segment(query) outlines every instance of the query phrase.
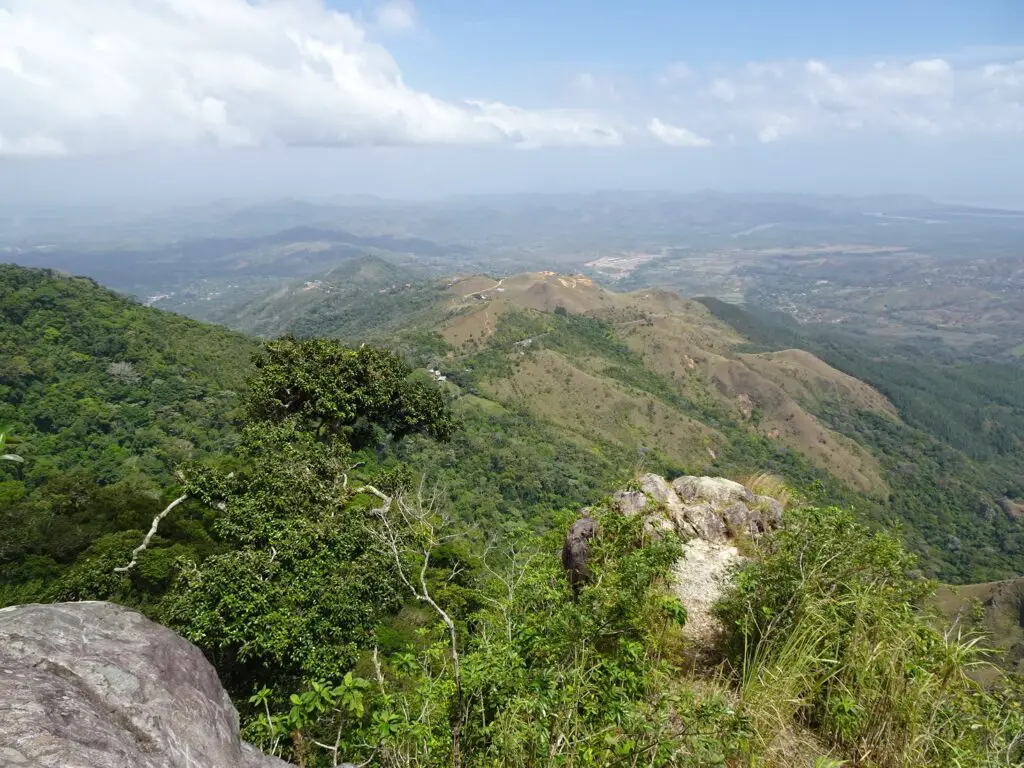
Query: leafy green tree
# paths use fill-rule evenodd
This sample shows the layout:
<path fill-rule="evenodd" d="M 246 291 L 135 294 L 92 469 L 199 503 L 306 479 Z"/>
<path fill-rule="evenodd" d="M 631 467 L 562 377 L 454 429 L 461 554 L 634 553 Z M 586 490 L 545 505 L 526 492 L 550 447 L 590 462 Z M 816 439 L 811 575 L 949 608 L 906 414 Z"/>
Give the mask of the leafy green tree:
<path fill-rule="evenodd" d="M 357 449 L 370 445 L 379 429 L 397 440 L 421 431 L 443 441 L 452 435 L 454 426 L 443 395 L 431 382 L 410 377 L 410 370 L 398 356 L 386 350 L 368 346 L 351 349 L 332 339 L 313 339 L 301 341 L 286 338 L 267 343 L 263 354 L 255 359 L 256 370 L 245 405 L 249 419 L 260 421 L 279 421 L 295 416 L 301 425 L 313 429 L 320 438 L 340 437 Z"/>
<path fill-rule="evenodd" d="M 162 610 L 165 619 L 189 639 L 210 652 L 231 686 L 244 690 L 252 681 L 305 676 L 337 677 L 350 667 L 360 650 L 370 644 L 374 627 L 399 605 L 395 581 L 386 559 L 369 544 L 364 525 L 366 506 L 355 502 L 346 478 L 353 460 L 346 443 L 317 441 L 312 433 L 297 429 L 293 419 L 278 424 L 252 424 L 243 431 L 236 470 L 228 474 L 195 466 L 185 469 L 185 492 L 218 510 L 212 528 L 223 551 L 200 562 L 185 562 L 178 582 L 165 599 Z"/>
<path fill-rule="evenodd" d="M 453 421 L 442 395 L 431 383 L 409 380 L 409 369 L 394 354 L 368 347 L 352 350 L 332 341 L 295 342 L 289 339 L 268 343 L 266 353 L 258 359 L 246 406 L 249 422 L 243 430 L 233 471 L 212 471 L 198 464 L 184 468 L 185 493 L 218 510 L 212 528 L 224 552 L 185 566 L 178 584 L 165 601 L 166 618 L 187 637 L 211 652 L 234 682 L 243 685 L 269 672 L 277 681 L 293 676 L 337 677 L 353 663 L 360 649 L 369 646 L 376 625 L 399 606 L 396 577 L 389 555 L 370 545 L 366 529 L 367 510 L 349 476 L 364 462 L 354 461 L 353 450 L 375 433 L 397 440 L 417 431 L 441 438 L 449 436 Z M 394 468 L 378 474 L 391 488 L 403 482 L 402 473 Z"/>

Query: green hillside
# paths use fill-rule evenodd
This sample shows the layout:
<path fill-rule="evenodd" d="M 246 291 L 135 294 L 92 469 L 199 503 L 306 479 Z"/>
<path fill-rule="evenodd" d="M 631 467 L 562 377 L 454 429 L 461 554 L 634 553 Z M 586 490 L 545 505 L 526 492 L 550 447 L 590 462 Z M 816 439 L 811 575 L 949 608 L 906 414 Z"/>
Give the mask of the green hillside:
<path fill-rule="evenodd" d="M 244 386 L 250 358 L 259 346 L 241 335 L 141 305 L 104 289 L 87 278 L 74 278 L 52 272 L 0 265 L 0 430 L 7 435 L 7 447 L 24 461 L 0 463 L 0 600 L 22 583 L 43 581 L 60 572 L 106 533 L 144 528 L 173 484 L 173 471 L 182 462 L 228 451 L 236 439 L 231 417 Z M 171 539 L 197 539 L 184 518 L 165 531 Z"/>
<path fill-rule="evenodd" d="M 444 374 L 468 422 L 466 437 L 493 433 L 487 423 L 499 414 L 528 420 L 532 432 L 591 466 L 613 464 L 741 477 L 766 471 L 780 474 L 806 495 L 855 506 L 862 518 L 887 527 L 899 525 L 929 575 L 954 584 L 1008 578 L 1024 571 L 1024 525 L 1006 510 L 1006 501 L 1024 495 L 1024 473 L 1016 422 L 1024 417 L 1024 385 L 1017 369 L 999 365 L 983 370 L 940 363 L 919 352 L 911 358 L 850 335 L 815 333 L 781 315 L 758 312 L 712 300 L 686 301 L 671 293 L 645 290 L 624 294 L 603 289 L 586 278 L 537 273 L 496 280 L 480 276 L 366 291 L 338 289 L 337 296 L 285 288 L 251 306 L 265 317 L 279 318 L 263 331 L 332 336 L 351 342 L 383 343 Z M 489 467 L 499 475 L 509 463 L 496 456 Z M 580 478 L 583 487 L 600 488 L 603 482 Z M 467 450 L 470 462 L 482 462 L 479 451 Z M 452 486 L 463 484 L 466 475 L 455 473 Z M 434 462 L 433 472 L 444 474 L 444 462 Z M 373 269 L 390 274 L 376 259 Z"/>
<path fill-rule="evenodd" d="M 0 266 L 0 428 L 5 435 L 5 449 L 24 461 L 0 463 L 0 604 L 55 595 L 96 596 L 106 587 L 93 586 L 88 573 L 75 592 L 61 592 L 60 577 L 74 578 L 98 554 L 112 561 L 129 551 L 162 506 L 180 490 L 174 470 L 195 460 L 224 461 L 238 441 L 238 406 L 259 343 L 245 336 L 142 305 L 103 288 L 90 279 L 5 265 Z M 447 491 L 463 517 L 496 526 L 513 520 L 542 525 L 548 511 L 566 505 L 583 505 L 625 481 L 636 462 L 635 455 L 606 440 L 585 447 L 521 410 L 467 395 L 453 405 L 463 428 L 444 446 L 413 438 L 405 448 L 383 443 L 362 458 L 371 468 L 409 458 Z M 140 595 L 158 595 L 169 584 L 175 558 L 189 552 L 205 554 L 218 549 L 207 512 L 187 504 L 162 529 L 152 549 L 166 555 Z M 440 342 L 432 337 L 411 334 L 404 346 L 411 361 L 423 360 L 422 350 Z M 375 315 L 354 314 L 355 320 L 376 323 Z"/>
<path fill-rule="evenodd" d="M 797 324 L 787 316 L 750 307 L 740 307 L 712 299 L 701 299 L 711 312 L 749 339 L 751 350 L 762 351 L 799 347 L 810 351 L 838 369 L 871 385 L 897 406 L 902 421 L 880 419 L 877 414 L 833 402 L 808 405 L 827 424 L 869 448 L 883 463 L 892 493 L 888 503 L 894 518 L 917 524 L 926 539 L 927 558 L 941 558 L 948 564 L 936 575 L 957 583 L 1005 579 L 1021 573 L 1024 536 L 1017 500 L 1024 497 L 1024 367 L 995 363 L 962 364 L 944 346 L 885 345 L 864 336 Z"/>
<path fill-rule="evenodd" d="M 421 270 L 400 266 L 373 255 L 363 255 L 343 262 L 329 271 L 311 279 L 287 283 L 264 296 L 217 312 L 212 319 L 249 334 L 272 337 L 287 332 L 302 336 L 326 335 L 326 329 L 343 336 L 364 334 L 374 329 L 382 333 L 393 332 L 409 325 L 417 310 L 429 306 L 435 292 L 423 286 L 423 274 Z"/>

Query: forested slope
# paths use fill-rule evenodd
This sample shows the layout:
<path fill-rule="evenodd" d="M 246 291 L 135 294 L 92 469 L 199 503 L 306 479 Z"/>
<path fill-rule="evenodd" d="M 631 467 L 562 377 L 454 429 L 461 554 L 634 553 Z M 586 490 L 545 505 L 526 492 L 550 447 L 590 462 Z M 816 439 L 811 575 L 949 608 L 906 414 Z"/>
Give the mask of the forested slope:
<path fill-rule="evenodd" d="M 886 419 L 868 409 L 836 401 L 811 401 L 806 404 L 823 422 L 871 450 L 880 461 L 891 490 L 887 505 L 891 523 L 901 521 L 919 530 L 924 537 L 916 545 L 926 558 L 945 561 L 935 575 L 957 583 L 1010 578 L 1024 570 L 1024 533 L 1018 500 L 1024 496 L 1024 366 L 1009 364 L 962 362 L 941 345 L 884 344 L 866 337 L 813 326 L 801 326 L 787 316 L 751 307 L 742 307 L 711 299 L 699 300 L 749 341 L 743 348 L 753 353 L 798 348 L 808 350 L 838 369 L 874 387 L 898 409 L 901 420 Z"/>
<path fill-rule="evenodd" d="M 236 440 L 232 418 L 257 344 L 238 334 L 144 306 L 103 289 L 90 280 L 0 264 L 0 432 L 6 433 L 8 449 L 25 460 L 0 465 L 0 597 L 19 583 L 52 579 L 105 534 L 147 526 L 173 482 L 174 467 L 185 461 L 228 451 Z M 183 518 L 166 530 L 170 536 L 195 540 Z"/>
<path fill-rule="evenodd" d="M 855 506 L 862 517 L 887 527 L 902 525 L 906 543 L 921 554 L 926 574 L 955 583 L 1009 578 L 1024 570 L 1024 528 L 1013 501 L 1024 493 L 1024 466 L 1019 435 L 1024 433 L 1024 369 L 1007 366 L 969 366 L 942 359 L 940 349 L 912 350 L 881 348 L 850 334 L 809 329 L 781 316 L 711 300 L 689 301 L 667 291 L 614 292 L 582 276 L 534 273 L 495 279 L 477 275 L 430 283 L 399 283 L 374 259 L 375 290 L 360 291 L 362 276 L 340 270 L 329 292 L 293 285 L 249 306 L 240 317 L 261 316 L 261 329 L 387 345 L 444 374 L 471 427 L 460 437 L 480 445 L 458 458 L 504 481 L 507 468 L 522 468 L 505 488 L 534 486 L 529 471 L 547 464 L 521 460 L 537 452 L 531 445 L 560 443 L 575 467 L 646 464 L 651 470 L 739 475 L 773 471 L 822 498 Z M 499 452 L 513 423 L 545 440 L 524 440 L 514 454 L 487 460 L 491 444 Z M 472 507 L 492 508 L 491 499 L 472 492 L 471 475 L 454 471 L 446 479 L 467 486 L 463 497 Z M 575 472 L 569 490 L 602 487 Z M 445 461 L 436 461 L 431 472 L 445 474 Z"/>

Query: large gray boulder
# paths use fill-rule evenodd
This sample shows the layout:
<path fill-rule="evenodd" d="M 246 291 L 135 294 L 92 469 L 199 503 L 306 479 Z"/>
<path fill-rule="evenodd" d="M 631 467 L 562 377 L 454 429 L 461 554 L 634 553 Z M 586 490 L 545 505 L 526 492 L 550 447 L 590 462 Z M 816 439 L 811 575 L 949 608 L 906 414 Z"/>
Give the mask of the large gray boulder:
<path fill-rule="evenodd" d="M 288 764 L 264 755 L 240 740 L 238 715 L 214 670 L 201 651 L 170 630 L 125 607 L 100 601 L 46 605 L 23 605 L 0 610 L 0 766 L 43 768 L 276 768 Z"/>

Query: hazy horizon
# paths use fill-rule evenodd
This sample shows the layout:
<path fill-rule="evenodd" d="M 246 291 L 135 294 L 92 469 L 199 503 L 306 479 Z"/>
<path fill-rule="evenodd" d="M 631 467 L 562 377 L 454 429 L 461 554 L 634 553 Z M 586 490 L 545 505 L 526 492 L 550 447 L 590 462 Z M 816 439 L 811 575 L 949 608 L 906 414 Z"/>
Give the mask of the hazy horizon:
<path fill-rule="evenodd" d="M 1024 8 L 1005 0 L 889 4 L 876 0 L 809 10 L 796 0 L 761 3 L 739 0 L 689 6 L 656 0 L 636 9 L 618 2 L 570 0 L 555 7 L 532 0 L 509 6 L 488 1 L 469 6 L 449 0 L 92 0 L 0 0 L 0 204 L 199 204 L 226 197 L 308 198 L 361 193 L 401 199 L 433 199 L 458 194 L 592 191 L 601 189 L 771 191 L 823 194 L 926 194 L 942 200 L 1024 209 Z"/>

